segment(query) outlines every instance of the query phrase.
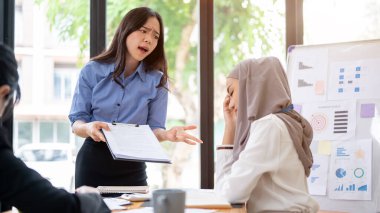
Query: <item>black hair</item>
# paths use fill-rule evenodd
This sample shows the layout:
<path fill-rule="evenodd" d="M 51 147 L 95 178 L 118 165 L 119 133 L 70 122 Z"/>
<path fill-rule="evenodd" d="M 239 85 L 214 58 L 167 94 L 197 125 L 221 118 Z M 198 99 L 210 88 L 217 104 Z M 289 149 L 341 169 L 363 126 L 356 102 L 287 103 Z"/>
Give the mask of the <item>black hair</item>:
<path fill-rule="evenodd" d="M 9 48 L 9 47 L 5 45 L 0 43 L 0 86 L 7 85 L 11 87 L 11 89 L 10 93 L 6 96 L 6 100 L 12 101 L 12 103 L 8 104 L 3 114 L 2 119 L 5 120 L 9 117 L 10 113 L 14 107 L 14 103 L 16 103 L 20 100 L 21 94 L 20 89 L 18 83 L 19 77 L 17 69 L 17 64 L 13 50 Z"/>

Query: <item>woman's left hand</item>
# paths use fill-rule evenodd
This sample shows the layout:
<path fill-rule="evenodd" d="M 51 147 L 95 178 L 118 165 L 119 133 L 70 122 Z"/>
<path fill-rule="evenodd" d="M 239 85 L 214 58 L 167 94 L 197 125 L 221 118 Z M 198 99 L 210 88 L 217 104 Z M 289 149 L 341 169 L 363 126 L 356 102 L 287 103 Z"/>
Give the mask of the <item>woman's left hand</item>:
<path fill-rule="evenodd" d="M 159 129 L 161 130 L 159 131 L 154 131 L 156 135 L 159 139 L 160 141 L 165 140 L 167 140 L 173 142 L 184 142 L 191 145 L 194 145 L 198 143 L 203 143 L 203 141 L 199 139 L 194 136 L 187 133 L 186 130 L 192 130 L 197 128 L 197 126 L 193 125 L 189 125 L 187 126 L 176 126 L 168 130 Z"/>

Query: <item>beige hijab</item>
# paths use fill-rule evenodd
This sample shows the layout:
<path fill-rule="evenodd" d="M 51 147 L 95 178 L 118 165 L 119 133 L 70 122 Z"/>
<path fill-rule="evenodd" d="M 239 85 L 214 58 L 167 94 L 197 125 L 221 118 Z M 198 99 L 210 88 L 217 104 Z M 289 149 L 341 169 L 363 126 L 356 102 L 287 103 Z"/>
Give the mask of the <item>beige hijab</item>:
<path fill-rule="evenodd" d="M 228 78 L 234 78 L 239 80 L 239 98 L 237 120 L 237 124 L 234 142 L 234 160 L 237 160 L 241 151 L 245 148 L 246 142 L 249 137 L 250 126 L 252 122 L 265 116 L 272 113 L 278 116 L 285 124 L 288 130 L 299 158 L 303 165 L 305 170 L 305 174 L 309 176 L 311 167 L 313 162 L 311 151 L 309 147 L 312 140 L 313 134 L 310 124 L 302 116 L 292 109 L 290 91 L 286 75 L 280 61 L 274 57 L 266 57 L 264 58 L 244 60 L 237 65 L 228 76 Z"/>

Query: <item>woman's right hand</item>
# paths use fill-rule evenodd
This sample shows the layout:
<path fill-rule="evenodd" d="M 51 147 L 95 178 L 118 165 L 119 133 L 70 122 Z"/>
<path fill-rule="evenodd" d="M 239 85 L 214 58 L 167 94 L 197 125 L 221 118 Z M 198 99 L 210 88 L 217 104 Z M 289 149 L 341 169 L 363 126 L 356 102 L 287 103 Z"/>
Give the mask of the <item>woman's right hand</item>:
<path fill-rule="evenodd" d="M 104 142 L 106 141 L 103 134 L 100 130 L 103 129 L 109 131 L 110 131 L 110 129 L 107 123 L 98 121 L 94 121 L 85 124 L 86 134 L 94 140 L 94 141 L 99 142 Z"/>
<path fill-rule="evenodd" d="M 234 127 L 236 124 L 237 111 L 235 107 L 235 106 L 230 104 L 232 98 L 230 95 L 226 95 L 226 96 L 223 103 L 223 107 L 224 115 L 225 125 L 229 127 Z"/>
<path fill-rule="evenodd" d="M 98 121 L 95 121 L 87 123 L 81 120 L 76 120 L 72 126 L 73 133 L 74 133 L 78 136 L 85 138 L 90 137 L 95 141 L 98 142 L 102 141 L 104 142 L 106 141 L 104 137 L 104 136 L 100 130 L 103 129 L 109 131 L 110 129 L 107 123 Z"/>
<path fill-rule="evenodd" d="M 85 186 L 82 186 L 76 189 L 75 192 L 79 194 L 83 194 L 90 193 L 100 194 L 99 190 L 98 189 L 93 187 L 87 186 L 83 185 Z"/>
<path fill-rule="evenodd" d="M 231 104 L 232 98 L 231 96 L 227 94 L 224 100 L 223 106 L 225 123 L 225 127 L 224 134 L 222 142 L 222 145 L 233 145 L 234 141 L 234 135 L 235 135 L 237 111 L 236 106 L 232 102 Z"/>

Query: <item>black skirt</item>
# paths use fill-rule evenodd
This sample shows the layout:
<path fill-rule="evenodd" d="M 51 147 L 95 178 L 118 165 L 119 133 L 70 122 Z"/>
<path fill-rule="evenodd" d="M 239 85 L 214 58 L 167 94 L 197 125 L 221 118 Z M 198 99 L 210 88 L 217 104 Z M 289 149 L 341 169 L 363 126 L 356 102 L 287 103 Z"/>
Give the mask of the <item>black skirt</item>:
<path fill-rule="evenodd" d="M 143 162 L 126 161 L 114 160 L 110 152 L 106 143 L 93 141 L 92 138 L 87 138 L 77 155 L 75 173 L 75 188 L 85 185 L 94 187 L 101 186 L 132 186 L 147 185 L 146 164 Z"/>

